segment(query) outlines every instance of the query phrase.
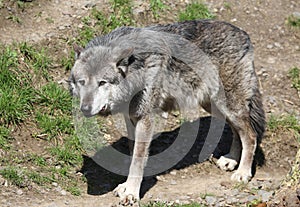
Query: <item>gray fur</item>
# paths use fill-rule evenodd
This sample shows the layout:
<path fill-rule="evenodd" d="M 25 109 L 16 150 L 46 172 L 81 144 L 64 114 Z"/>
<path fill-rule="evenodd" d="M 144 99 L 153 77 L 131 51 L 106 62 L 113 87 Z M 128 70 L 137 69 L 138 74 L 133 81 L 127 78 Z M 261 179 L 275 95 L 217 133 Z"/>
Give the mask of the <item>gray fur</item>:
<path fill-rule="evenodd" d="M 159 25 L 143 28 L 121 27 L 108 34 L 94 39 L 83 50 L 76 50 L 77 59 L 70 75 L 70 89 L 72 93 L 80 97 L 81 109 L 86 116 L 101 115 L 107 115 L 111 113 L 124 113 L 130 138 L 135 139 L 135 145 L 133 151 L 133 157 L 127 181 L 116 188 L 115 193 L 120 196 L 124 204 L 130 204 L 139 198 L 139 191 L 143 173 L 143 167 L 146 163 L 147 154 L 153 131 L 152 116 L 153 111 L 158 110 L 169 111 L 179 109 L 188 115 L 190 111 L 194 112 L 199 105 L 214 115 L 225 117 L 232 129 L 234 136 L 234 140 L 229 154 L 220 158 L 218 162 L 219 167 L 224 170 L 234 170 L 241 156 L 241 160 L 237 171 L 233 174 L 232 179 L 246 182 L 252 177 L 251 168 L 258 138 L 263 136 L 265 125 L 265 118 L 253 62 L 253 48 L 248 35 L 243 31 L 232 25 L 224 22 L 207 20 L 201 21 L 190 21 L 165 25 Z M 217 106 L 217 111 L 213 110 L 212 105 Z"/>

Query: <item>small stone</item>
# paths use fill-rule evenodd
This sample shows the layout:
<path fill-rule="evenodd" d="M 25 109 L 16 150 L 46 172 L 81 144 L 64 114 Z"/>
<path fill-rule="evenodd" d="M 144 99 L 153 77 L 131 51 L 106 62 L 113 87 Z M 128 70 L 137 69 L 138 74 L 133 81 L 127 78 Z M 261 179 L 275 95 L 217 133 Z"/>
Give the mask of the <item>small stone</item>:
<path fill-rule="evenodd" d="M 172 185 L 176 185 L 178 183 L 174 180 L 171 180 L 170 184 Z"/>
<path fill-rule="evenodd" d="M 20 189 L 16 191 L 17 196 L 18 195 L 22 195 L 23 193 L 24 192 Z"/>
<path fill-rule="evenodd" d="M 87 3 L 85 6 L 85 8 L 92 8 L 96 6 L 96 4 L 91 2 L 92 3 Z"/>
<path fill-rule="evenodd" d="M 268 44 L 267 47 L 267 49 L 273 49 L 274 46 L 272 44 Z"/>
<path fill-rule="evenodd" d="M 276 60 L 274 57 L 269 57 L 267 60 L 268 63 L 273 64 L 277 61 Z"/>
<path fill-rule="evenodd" d="M 264 190 L 260 190 L 259 189 L 258 194 L 261 198 L 262 201 L 265 202 L 269 201 L 270 198 L 273 194 L 273 192 L 269 192 Z"/>
<path fill-rule="evenodd" d="M 65 28 L 65 26 L 59 26 L 58 29 L 60 30 L 64 30 Z"/>
<path fill-rule="evenodd" d="M 275 42 L 274 45 L 276 47 L 281 48 L 281 44 L 277 42 Z"/>
<path fill-rule="evenodd" d="M 58 185 L 55 181 L 54 183 L 53 181 L 52 186 L 57 187 Z"/>
<path fill-rule="evenodd" d="M 67 194 L 68 193 L 64 190 L 62 190 L 60 191 L 61 195 L 66 196 Z"/>
<path fill-rule="evenodd" d="M 259 199 L 259 197 L 255 195 L 249 195 L 251 196 L 247 196 L 249 197 L 247 198 L 250 203 L 251 201 Z"/>
<path fill-rule="evenodd" d="M 210 196 L 206 196 L 205 198 L 205 202 L 206 201 L 208 205 L 214 205 L 215 204 L 217 200 L 216 197 Z"/>
<path fill-rule="evenodd" d="M 177 174 L 176 171 L 171 171 L 170 174 L 172 175 L 176 175 Z"/>

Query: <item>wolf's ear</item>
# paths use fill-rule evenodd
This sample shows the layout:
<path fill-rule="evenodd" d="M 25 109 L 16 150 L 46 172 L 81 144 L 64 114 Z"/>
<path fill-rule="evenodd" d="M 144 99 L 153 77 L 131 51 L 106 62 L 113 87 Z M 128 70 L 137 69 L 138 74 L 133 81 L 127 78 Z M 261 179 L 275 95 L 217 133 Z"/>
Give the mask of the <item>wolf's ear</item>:
<path fill-rule="evenodd" d="M 114 59 L 115 59 L 117 69 L 120 74 L 125 78 L 128 71 L 128 67 L 130 64 L 130 60 L 133 54 L 134 48 L 127 48 L 125 49 L 117 49 L 119 50 L 115 52 L 114 55 L 116 55 Z"/>
<path fill-rule="evenodd" d="M 75 52 L 75 59 L 78 59 L 81 53 L 84 49 L 80 46 L 75 43 L 74 45 L 73 43 L 73 48 Z"/>

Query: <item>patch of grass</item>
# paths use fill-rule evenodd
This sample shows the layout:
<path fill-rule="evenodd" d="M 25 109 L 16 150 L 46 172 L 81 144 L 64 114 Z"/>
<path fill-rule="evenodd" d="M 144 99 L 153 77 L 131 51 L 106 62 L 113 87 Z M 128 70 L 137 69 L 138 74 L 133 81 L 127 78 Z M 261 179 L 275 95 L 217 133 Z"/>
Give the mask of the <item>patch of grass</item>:
<path fill-rule="evenodd" d="M 298 91 L 300 91 L 300 69 L 297 67 L 292 67 L 294 68 L 290 69 L 289 74 L 289 76 L 292 80 L 292 87 L 296 89 Z"/>
<path fill-rule="evenodd" d="M 34 163 L 36 165 L 41 167 L 46 166 L 47 166 L 47 163 L 45 158 L 41 156 L 34 154 L 33 153 L 30 157 L 30 160 L 29 161 Z"/>
<path fill-rule="evenodd" d="M 19 58 L 19 53 L 15 50 L 10 47 L 0 47 L 0 97 L 1 95 L 0 104 L 0 124 L 8 125 L 13 124 L 18 124 L 22 122 L 29 116 L 32 109 L 32 102 L 34 95 L 34 88 L 30 87 L 31 77 L 29 73 L 20 69 Z"/>
<path fill-rule="evenodd" d="M 163 2 L 164 1 L 158 0 L 150 0 L 150 5 L 152 13 L 155 19 L 157 19 L 161 16 L 158 14 L 168 8 L 167 7 Z"/>
<path fill-rule="evenodd" d="M 55 156 L 57 163 L 58 163 L 64 166 L 72 165 L 73 166 L 78 164 L 82 162 L 82 155 L 83 150 L 82 148 L 79 140 L 78 137 L 77 137 L 73 135 L 73 136 L 68 137 L 65 141 L 65 144 L 62 146 L 57 146 L 53 147 L 50 149 L 51 155 Z"/>
<path fill-rule="evenodd" d="M 27 182 L 26 181 L 24 172 L 22 170 L 15 167 L 8 167 L 1 170 L 0 169 L 0 173 L 4 179 L 6 179 L 10 184 L 15 185 L 19 187 L 24 187 L 28 186 Z"/>
<path fill-rule="evenodd" d="M 0 127 L 0 148 L 6 150 L 8 150 L 10 147 L 9 143 L 12 138 L 10 136 L 10 130 L 8 128 L 1 126 Z"/>
<path fill-rule="evenodd" d="M 4 179 L 5 179 L 12 185 L 16 185 L 16 186 L 21 188 L 30 186 L 30 183 L 35 183 L 39 185 L 44 185 L 48 183 L 52 182 L 52 179 L 46 176 L 43 176 L 37 172 L 33 171 L 25 170 L 18 167 L 14 167 L 10 166 L 0 170 L 0 173 Z"/>
<path fill-rule="evenodd" d="M 76 41 L 79 45 L 85 46 L 91 39 L 100 34 L 104 34 L 108 33 L 117 28 L 123 26 L 132 26 L 136 24 L 133 17 L 132 8 L 132 0 L 110 0 L 110 6 L 113 11 L 110 15 L 94 8 L 93 9 L 90 15 L 82 18 L 82 22 L 83 26 L 81 30 L 79 31 L 79 35 Z"/>
<path fill-rule="evenodd" d="M 60 136 L 63 134 L 71 134 L 73 130 L 73 128 L 71 124 L 71 120 L 69 116 L 57 115 L 59 116 L 54 116 L 46 114 L 43 114 L 39 112 L 37 112 L 36 119 L 38 126 L 43 131 L 40 133 L 47 135 L 48 139 L 49 140 L 50 140 L 55 137 Z"/>
<path fill-rule="evenodd" d="M 280 116 L 271 115 L 267 124 L 268 129 L 273 133 L 274 133 L 279 129 L 293 130 L 295 133 L 295 134 L 299 141 L 300 141 L 300 125 L 299 121 L 296 116 L 292 115 L 288 115 Z"/>
<path fill-rule="evenodd" d="M 287 25 L 293 28 L 295 28 L 300 29 L 300 13 L 296 13 L 298 14 L 293 14 L 288 17 L 287 20 Z"/>
<path fill-rule="evenodd" d="M 205 4 L 196 2 L 192 2 L 192 3 L 187 5 L 187 6 L 184 10 L 179 13 L 179 21 L 193 20 L 200 19 L 211 19 L 215 18 L 215 16 L 208 8 Z"/>
<path fill-rule="evenodd" d="M 20 18 L 18 16 L 14 15 L 11 15 L 6 18 L 8 19 L 15 23 L 21 24 L 22 22 Z"/>
<path fill-rule="evenodd" d="M 24 42 L 19 45 L 20 51 L 24 58 L 26 64 L 30 65 L 33 69 L 36 74 L 40 75 L 47 80 L 50 80 L 48 71 L 50 64 L 51 66 L 51 60 L 46 54 L 45 49 L 38 50 L 31 45 L 28 45 L 28 43 Z"/>
<path fill-rule="evenodd" d="M 54 82 L 49 82 L 49 83 L 45 85 L 37 92 L 39 97 L 37 98 L 36 99 L 36 104 L 37 102 L 40 106 L 44 106 L 48 108 L 50 112 L 50 114 L 54 114 L 55 111 L 61 111 L 61 113 L 70 115 L 72 110 L 72 98 L 69 93 L 70 92 L 66 90 Z"/>
<path fill-rule="evenodd" d="M 63 57 L 60 59 L 61 65 L 65 70 L 66 71 L 68 71 L 69 72 L 72 68 L 74 64 L 75 60 L 74 62 L 75 53 L 74 50 L 72 50 L 69 55 L 68 57 Z"/>
<path fill-rule="evenodd" d="M 5 90 L 1 89 L 0 90 L 1 95 L 0 104 L 0 123 L 7 125 L 12 124 L 16 125 L 24 121 L 29 116 L 32 109 L 32 103 L 31 103 L 33 95 L 33 90 L 30 88 L 25 88 L 21 90 L 18 91 L 13 89 L 6 88 Z"/>
<path fill-rule="evenodd" d="M 76 196 L 80 196 L 81 195 L 81 191 L 79 187 L 75 185 L 76 186 L 70 186 L 66 188 L 68 189 L 65 189 L 73 195 Z"/>
<path fill-rule="evenodd" d="M 32 171 L 30 172 L 29 173 L 28 171 L 27 176 L 30 181 L 35 183 L 41 186 L 42 185 L 48 184 L 54 181 L 54 180 L 47 176 L 43 176 L 40 174 L 36 172 Z"/>

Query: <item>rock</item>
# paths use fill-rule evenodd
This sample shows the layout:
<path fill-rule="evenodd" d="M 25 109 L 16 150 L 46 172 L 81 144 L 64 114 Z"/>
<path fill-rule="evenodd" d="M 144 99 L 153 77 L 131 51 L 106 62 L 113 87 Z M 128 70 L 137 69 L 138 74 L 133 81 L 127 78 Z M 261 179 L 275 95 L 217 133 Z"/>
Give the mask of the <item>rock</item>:
<path fill-rule="evenodd" d="M 300 19 L 300 12 L 293 12 L 293 14 L 292 14 L 295 18 Z"/>
<path fill-rule="evenodd" d="M 57 187 L 58 185 L 55 181 L 54 183 L 53 181 L 52 186 Z"/>
<path fill-rule="evenodd" d="M 205 200 L 209 206 L 214 205 L 216 203 L 217 199 L 216 197 L 212 196 L 207 196 L 206 195 Z"/>
<path fill-rule="evenodd" d="M 22 195 L 23 193 L 24 192 L 20 189 L 19 188 L 16 192 L 17 195 Z"/>
<path fill-rule="evenodd" d="M 273 192 L 269 192 L 264 190 L 259 190 L 258 192 L 258 196 L 260 196 L 262 201 L 265 202 L 269 201 L 270 198 L 273 194 Z"/>
<path fill-rule="evenodd" d="M 96 4 L 92 2 L 88 3 L 83 7 L 88 8 L 92 8 L 96 6 Z"/>
<path fill-rule="evenodd" d="M 178 183 L 174 180 L 171 180 L 170 184 L 172 185 L 176 185 Z"/>
<path fill-rule="evenodd" d="M 61 190 L 60 193 L 61 195 L 66 196 L 67 194 L 67 192 L 65 190 Z"/>
<path fill-rule="evenodd" d="M 273 49 L 274 47 L 272 44 L 268 44 L 267 47 L 267 49 Z"/>

